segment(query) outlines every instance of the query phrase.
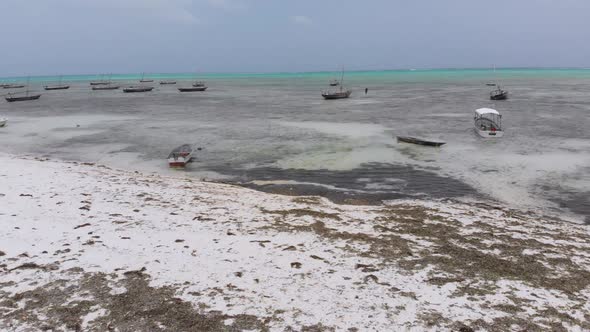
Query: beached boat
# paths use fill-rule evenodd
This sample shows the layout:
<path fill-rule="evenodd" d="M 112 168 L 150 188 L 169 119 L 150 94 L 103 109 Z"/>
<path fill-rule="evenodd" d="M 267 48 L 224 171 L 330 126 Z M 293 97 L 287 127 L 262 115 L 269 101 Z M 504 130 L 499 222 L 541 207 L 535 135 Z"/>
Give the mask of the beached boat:
<path fill-rule="evenodd" d="M 336 86 L 340 85 L 340 82 L 336 79 L 332 80 L 329 83 L 330 86 Z"/>
<path fill-rule="evenodd" d="M 184 144 L 176 148 L 169 154 L 168 159 L 169 166 L 173 168 L 182 168 L 186 166 L 192 159 L 194 149 L 193 149 L 192 145 L 188 144 Z"/>
<path fill-rule="evenodd" d="M 10 89 L 23 88 L 26 86 L 22 84 L 5 84 L 1 87 L 4 89 Z"/>
<path fill-rule="evenodd" d="M 344 89 L 343 86 L 344 70 L 342 70 L 341 79 L 338 84 L 340 88 L 339 91 L 322 91 L 321 95 L 324 99 L 328 100 L 339 99 L 349 98 L 352 92 L 352 91 L 348 89 Z"/>
<path fill-rule="evenodd" d="M 0 127 L 4 127 L 6 125 L 7 121 L 8 120 L 4 118 L 0 118 Z"/>
<path fill-rule="evenodd" d="M 503 89 L 498 85 L 496 83 L 496 89 L 492 90 L 490 93 L 490 99 L 493 100 L 504 100 L 508 99 L 508 91 L 507 91 Z"/>
<path fill-rule="evenodd" d="M 191 87 L 182 87 L 177 89 L 181 92 L 193 92 L 204 91 L 208 88 L 205 86 L 200 86 L 196 87 L 195 86 Z"/>
<path fill-rule="evenodd" d="M 475 130 L 480 136 L 485 138 L 492 137 L 502 137 L 504 133 L 501 122 L 502 118 L 498 111 L 490 108 L 480 108 L 475 111 L 474 122 Z"/>
<path fill-rule="evenodd" d="M 116 85 L 106 84 L 108 85 L 102 85 L 94 86 L 93 85 L 92 90 L 99 90 L 97 91 L 104 90 L 116 90 L 120 88 L 120 86 Z"/>
<path fill-rule="evenodd" d="M 123 89 L 124 92 L 127 93 L 133 93 L 148 92 L 153 90 L 154 89 L 153 87 L 145 86 L 131 86 Z"/>
<path fill-rule="evenodd" d="M 191 85 L 194 87 L 203 87 L 205 86 L 205 82 L 201 81 L 198 81 L 194 83 Z"/>
<path fill-rule="evenodd" d="M 159 84 L 162 85 L 173 85 L 177 83 L 176 81 L 160 81 Z"/>
<path fill-rule="evenodd" d="M 406 136 L 397 136 L 397 141 L 400 142 L 415 144 L 427 146 L 439 147 L 445 144 L 446 144 L 446 142 L 434 140 L 423 138 L 414 137 Z"/>
<path fill-rule="evenodd" d="M 62 77 L 60 76 L 58 84 L 54 85 L 48 85 L 44 86 L 44 89 L 48 91 L 55 90 L 63 90 L 68 89 L 71 87 L 68 85 L 62 84 Z"/>
<path fill-rule="evenodd" d="M 109 85 L 111 84 L 110 77 L 109 75 L 109 80 L 104 80 L 104 75 L 101 75 L 100 78 L 100 80 L 96 81 L 91 81 L 89 84 L 92 86 Z"/>
<path fill-rule="evenodd" d="M 141 83 L 150 83 L 154 81 L 151 79 L 145 79 L 145 73 L 142 73 L 142 76 L 140 80 L 138 81 Z"/>
<path fill-rule="evenodd" d="M 5 97 L 6 101 L 11 102 L 27 101 L 32 100 L 36 100 L 40 98 L 41 96 L 41 94 L 29 95 L 27 90 L 26 95 L 21 96 L 15 95 L 17 94 L 12 94 L 10 93 Z"/>

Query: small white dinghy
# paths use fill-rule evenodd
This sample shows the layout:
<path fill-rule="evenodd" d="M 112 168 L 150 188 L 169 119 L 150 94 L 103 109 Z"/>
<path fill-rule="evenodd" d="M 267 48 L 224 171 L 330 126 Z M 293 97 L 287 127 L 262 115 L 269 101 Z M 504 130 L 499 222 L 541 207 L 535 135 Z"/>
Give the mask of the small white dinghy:
<path fill-rule="evenodd" d="M 6 125 L 7 121 L 8 120 L 4 118 L 0 118 L 0 127 L 4 127 Z"/>
<path fill-rule="evenodd" d="M 474 122 L 475 130 L 480 136 L 485 138 L 494 137 L 502 137 L 504 133 L 501 122 L 502 118 L 498 111 L 490 108 L 480 108 L 475 111 Z"/>

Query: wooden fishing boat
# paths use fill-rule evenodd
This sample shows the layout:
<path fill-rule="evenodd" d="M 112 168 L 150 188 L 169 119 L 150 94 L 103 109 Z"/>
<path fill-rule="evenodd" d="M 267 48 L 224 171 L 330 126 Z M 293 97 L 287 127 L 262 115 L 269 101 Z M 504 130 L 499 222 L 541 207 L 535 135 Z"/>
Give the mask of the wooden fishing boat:
<path fill-rule="evenodd" d="M 194 83 L 191 85 L 194 87 L 203 87 L 205 86 L 205 82 L 201 81 L 198 81 Z"/>
<path fill-rule="evenodd" d="M 4 127 L 6 125 L 7 121 L 8 120 L 4 118 L 0 118 L 0 127 Z"/>
<path fill-rule="evenodd" d="M 196 87 L 194 86 L 192 87 L 182 87 L 177 89 L 181 92 L 193 92 L 204 91 L 209 87 L 203 86 Z"/>
<path fill-rule="evenodd" d="M 138 81 L 141 83 L 150 83 L 154 81 L 151 79 L 145 79 L 145 73 L 142 73 L 142 76 L 140 80 Z"/>
<path fill-rule="evenodd" d="M 9 94 L 5 97 L 6 101 L 11 102 L 27 101 L 32 100 L 36 100 L 40 98 L 41 96 L 41 94 L 31 95 L 28 94 L 28 91 L 27 94 L 23 96 L 14 96 L 14 94 Z"/>
<path fill-rule="evenodd" d="M 329 84 L 331 86 L 336 86 L 340 85 L 340 82 L 336 79 L 332 80 L 331 80 Z"/>
<path fill-rule="evenodd" d="M 26 86 L 22 84 L 6 84 L 1 87 L 4 89 L 10 89 L 23 88 Z"/>
<path fill-rule="evenodd" d="M 191 144 L 184 144 L 172 150 L 168 157 L 168 163 L 170 167 L 175 168 L 184 168 L 192 159 L 194 150 Z"/>
<path fill-rule="evenodd" d="M 131 86 L 123 89 L 123 92 L 128 93 L 135 93 L 148 92 L 153 90 L 154 89 L 153 87 L 143 86 Z"/>
<path fill-rule="evenodd" d="M 499 112 L 493 109 L 489 108 L 480 108 L 475 111 L 474 122 L 475 131 L 482 137 L 487 138 L 497 138 L 502 137 L 504 133 L 502 125 L 502 117 Z"/>
<path fill-rule="evenodd" d="M 44 86 L 44 89 L 49 91 L 54 90 L 63 90 L 68 89 L 71 87 L 68 85 L 55 85 L 53 86 Z"/>
<path fill-rule="evenodd" d="M 120 88 L 121 87 L 117 85 L 113 85 L 107 84 L 109 85 L 104 85 L 94 86 L 93 85 L 92 90 L 112 90 L 116 90 Z"/>
<path fill-rule="evenodd" d="M 446 142 L 422 138 L 407 136 L 397 136 L 397 141 L 400 142 L 408 143 L 427 146 L 439 147 L 445 144 L 446 144 Z"/>
<path fill-rule="evenodd" d="M 173 85 L 177 83 L 176 81 L 160 81 L 159 84 L 162 85 Z"/>
<path fill-rule="evenodd" d="M 94 82 L 90 82 L 91 87 L 92 86 L 107 85 L 111 84 L 110 82 L 106 81 L 92 81 Z"/>

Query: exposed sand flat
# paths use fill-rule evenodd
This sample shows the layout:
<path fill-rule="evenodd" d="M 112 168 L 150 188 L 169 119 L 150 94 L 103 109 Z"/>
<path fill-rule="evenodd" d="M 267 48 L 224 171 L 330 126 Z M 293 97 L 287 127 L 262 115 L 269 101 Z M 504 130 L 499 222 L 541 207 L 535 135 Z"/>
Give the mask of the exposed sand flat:
<path fill-rule="evenodd" d="M 103 166 L 0 155 L 0 330 L 180 331 L 227 330 L 315 331 L 474 330 L 550 330 L 577 331 L 590 330 L 590 227 L 486 204 L 461 204 L 449 202 L 400 201 L 382 206 L 336 205 L 323 198 L 278 196 L 228 185 L 171 177 L 116 170 Z"/>

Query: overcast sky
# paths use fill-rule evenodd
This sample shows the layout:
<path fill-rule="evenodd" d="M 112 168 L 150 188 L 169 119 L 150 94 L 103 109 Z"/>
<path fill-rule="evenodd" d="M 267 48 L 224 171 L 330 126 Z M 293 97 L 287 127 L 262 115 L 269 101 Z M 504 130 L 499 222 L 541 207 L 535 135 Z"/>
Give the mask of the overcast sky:
<path fill-rule="evenodd" d="M 264 72 L 336 70 L 343 65 L 349 70 L 412 68 L 489 67 L 495 64 L 499 67 L 590 67 L 590 0 L 364 0 L 96 0 L 0 0 L 0 28 L 3 33 L 0 45 L 0 76 L 154 72 Z"/>

